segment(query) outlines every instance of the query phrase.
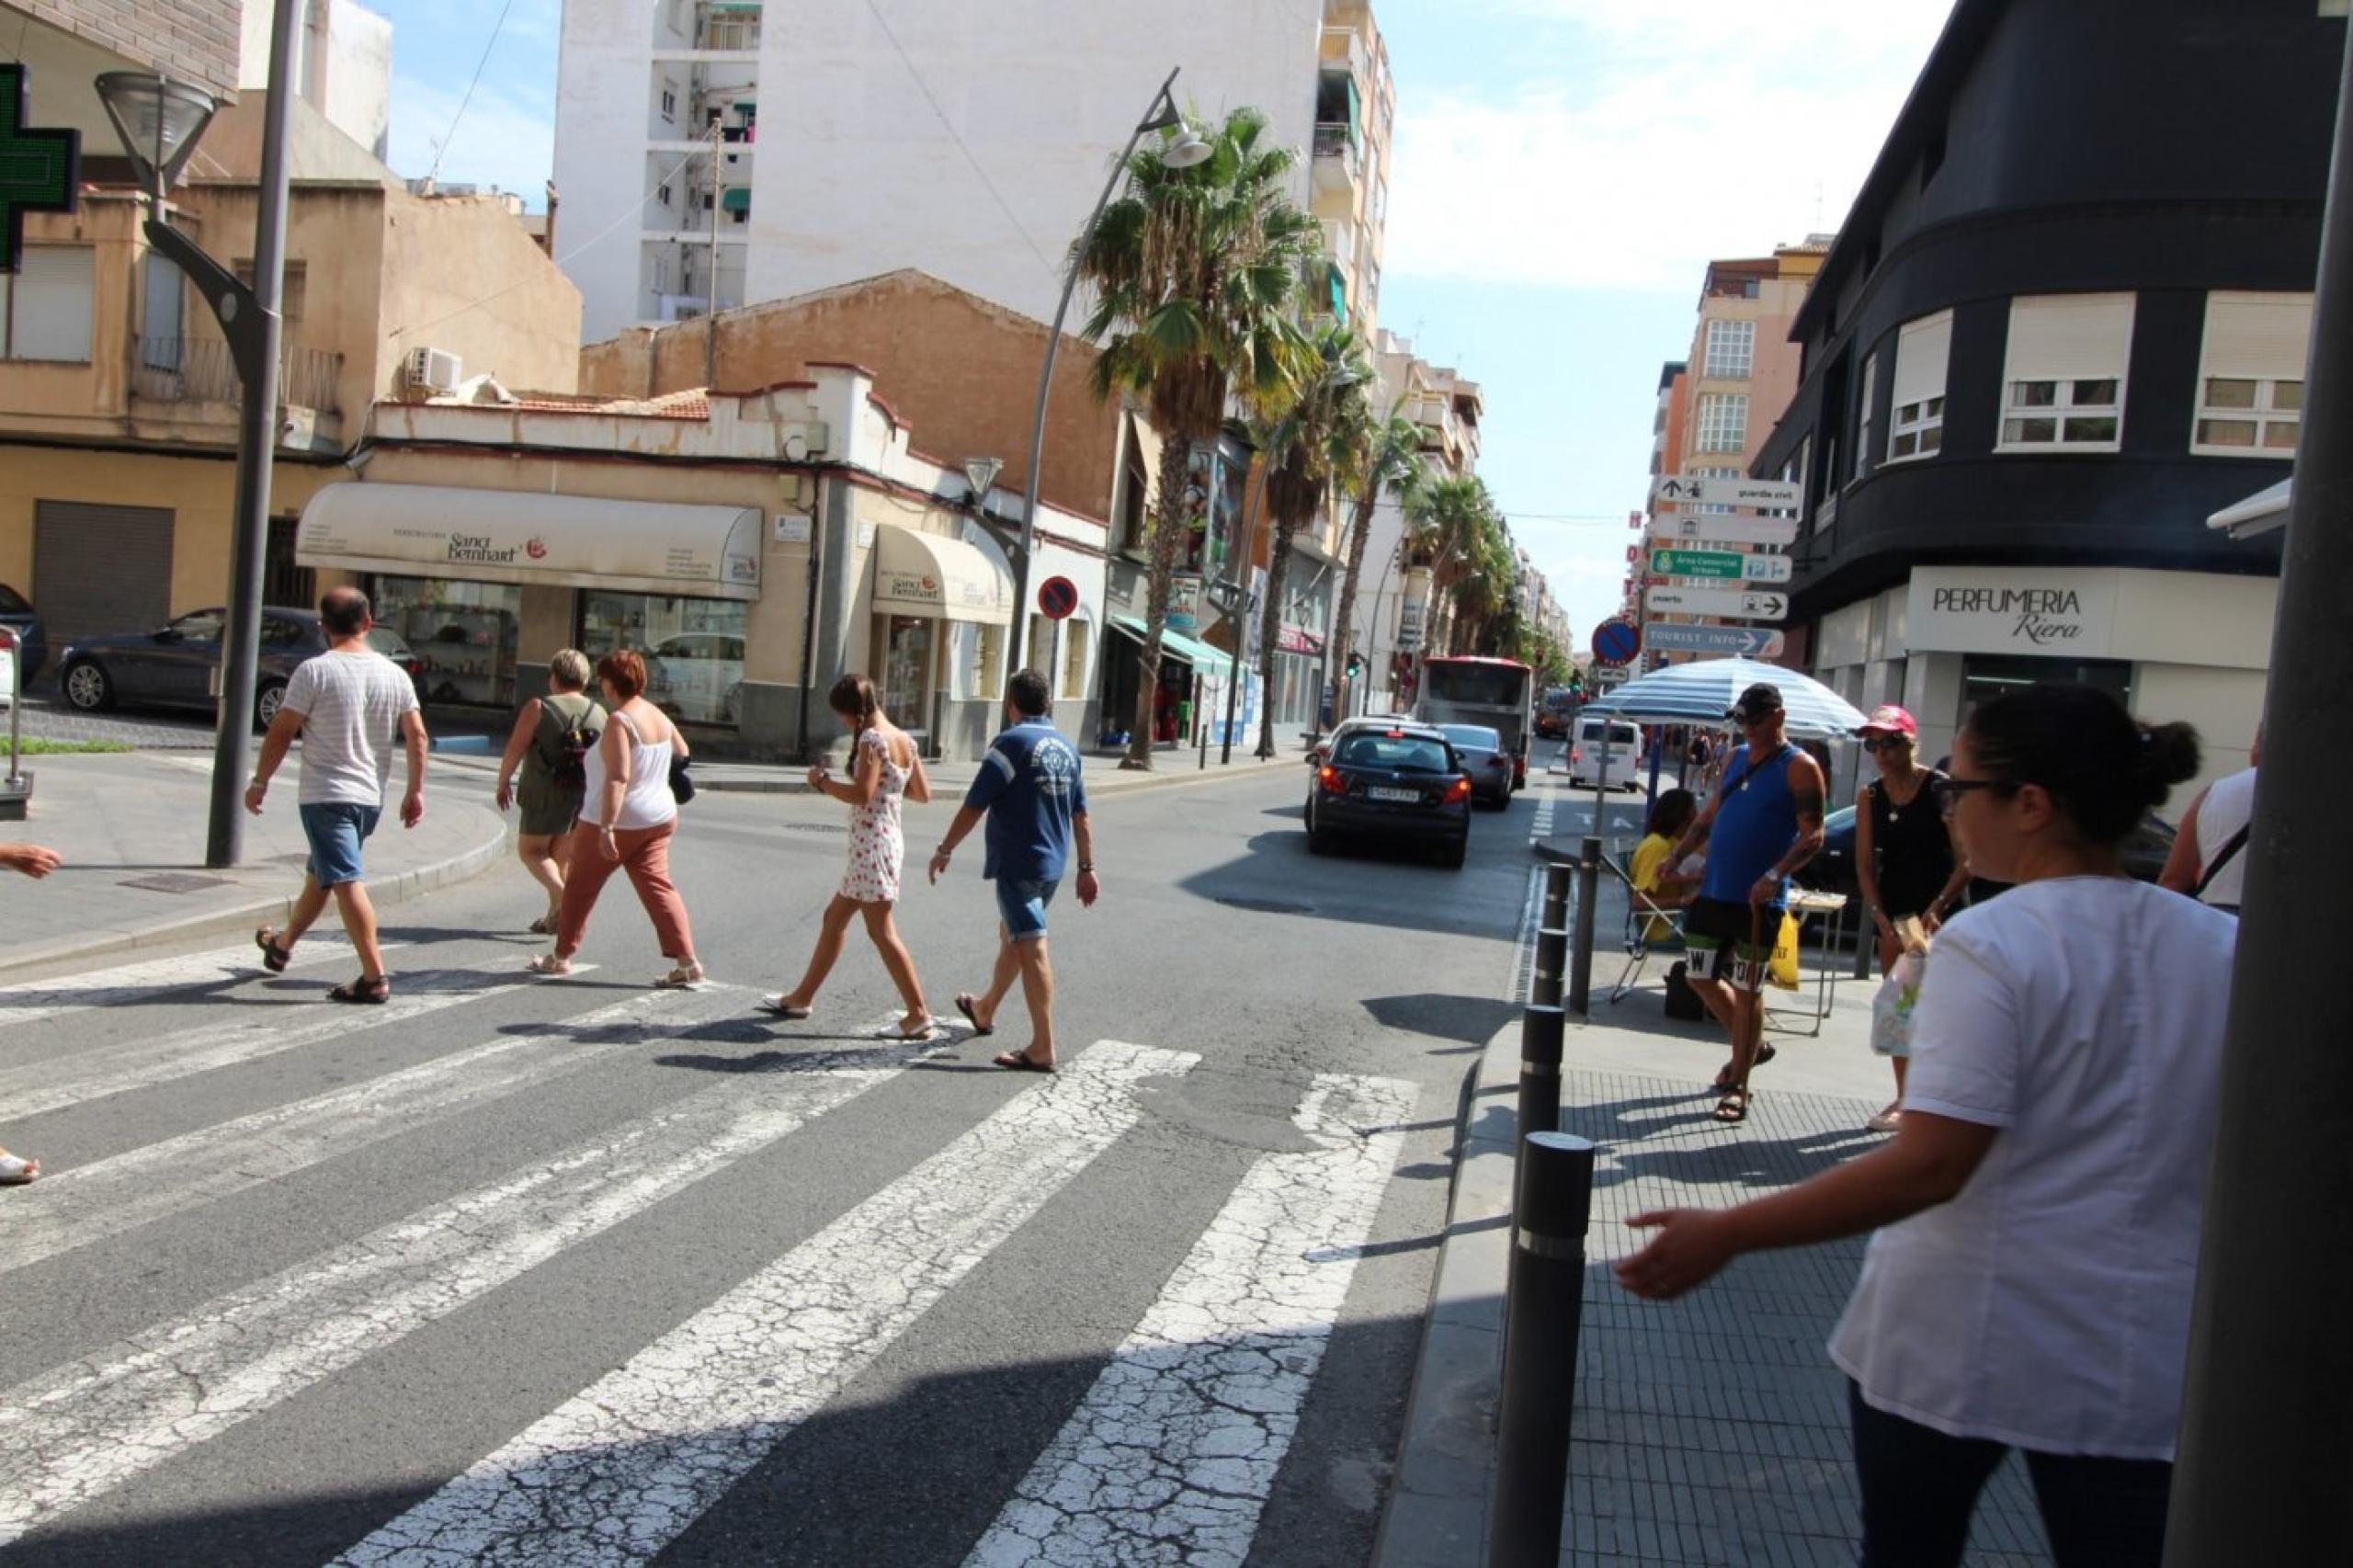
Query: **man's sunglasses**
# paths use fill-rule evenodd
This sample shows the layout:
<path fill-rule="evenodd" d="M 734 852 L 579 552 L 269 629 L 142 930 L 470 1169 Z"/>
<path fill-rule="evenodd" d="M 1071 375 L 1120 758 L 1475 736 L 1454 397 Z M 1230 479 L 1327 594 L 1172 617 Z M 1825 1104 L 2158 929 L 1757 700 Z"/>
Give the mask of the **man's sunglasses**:
<path fill-rule="evenodd" d="M 1933 780 L 1932 788 L 1940 810 L 1946 814 L 1950 815 L 1969 791 L 1986 789 L 2013 789 L 2009 781 L 1991 779 L 1965 779 L 1943 778 Z"/>

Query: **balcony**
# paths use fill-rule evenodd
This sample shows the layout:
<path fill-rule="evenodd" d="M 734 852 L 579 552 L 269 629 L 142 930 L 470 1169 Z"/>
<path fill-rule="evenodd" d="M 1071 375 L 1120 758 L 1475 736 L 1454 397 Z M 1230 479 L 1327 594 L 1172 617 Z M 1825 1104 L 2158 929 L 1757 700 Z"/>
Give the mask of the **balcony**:
<path fill-rule="evenodd" d="M 1354 125 L 1345 122 L 1320 122 L 1314 128 L 1313 146 L 1313 176 L 1314 188 L 1318 193 L 1353 195 L 1361 178 L 1362 151 Z"/>
<path fill-rule="evenodd" d="M 1325 26 L 1321 28 L 1319 46 L 1319 62 L 1325 70 L 1344 66 L 1357 78 L 1360 90 L 1369 94 L 1375 86 L 1370 60 L 1360 33 L 1353 27 Z"/>
<path fill-rule="evenodd" d="M 234 404 L 243 402 L 241 384 L 226 341 L 219 338 L 142 338 L 139 364 L 133 372 L 133 397 L 154 402 L 179 403 L 210 403 Z M 294 344 L 281 344 L 278 400 L 283 406 L 340 415 L 338 388 L 343 355 Z"/>
<path fill-rule="evenodd" d="M 1355 233 L 1353 224 L 1341 220 L 1321 220 L 1324 252 L 1327 259 L 1346 272 L 1353 273 L 1355 263 Z"/>

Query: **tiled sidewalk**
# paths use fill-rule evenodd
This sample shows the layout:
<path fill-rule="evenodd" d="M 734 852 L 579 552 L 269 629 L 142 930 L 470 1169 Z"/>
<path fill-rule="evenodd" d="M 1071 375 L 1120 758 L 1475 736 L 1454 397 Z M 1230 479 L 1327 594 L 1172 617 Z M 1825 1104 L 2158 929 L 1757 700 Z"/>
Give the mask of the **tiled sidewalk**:
<path fill-rule="evenodd" d="M 1862 1241 L 1747 1256 L 1711 1284 L 1673 1303 L 1644 1302 L 1618 1289 L 1607 1264 L 1636 1244 L 1623 1220 L 1650 1209 L 1721 1206 L 1802 1181 L 1879 1142 L 1859 1124 L 1877 1106 L 1866 1100 L 1774 1089 L 1767 1068 L 1746 1127 L 1724 1130 L 1707 1119 L 1713 1099 L 1683 1082 L 1618 1073 L 1570 1071 L 1563 1079 L 1563 1130 L 1594 1140 L 1598 1149 L 1563 1562 L 1574 1568 L 1619 1568 L 1628 1564 L 1851 1565 L 1858 1536 L 1844 1380 L 1824 1347 L 1849 1293 L 1862 1256 Z M 2014 1456 L 1990 1484 L 1977 1512 L 1970 1568 L 2040 1568 L 2049 1559 L 2023 1468 Z"/>

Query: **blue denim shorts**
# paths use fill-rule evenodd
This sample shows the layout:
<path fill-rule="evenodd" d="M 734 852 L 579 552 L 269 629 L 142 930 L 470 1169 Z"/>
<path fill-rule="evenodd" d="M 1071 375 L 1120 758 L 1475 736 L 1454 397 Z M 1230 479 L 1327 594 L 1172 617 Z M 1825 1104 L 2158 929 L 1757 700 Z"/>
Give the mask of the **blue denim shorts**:
<path fill-rule="evenodd" d="M 307 869 L 321 888 L 363 881 L 362 845 L 377 827 L 381 808 L 344 802 L 302 803 L 298 810 L 311 850 Z"/>
<path fill-rule="evenodd" d="M 1057 892 L 1059 880 L 1031 880 L 999 878 L 995 882 L 997 903 L 1007 933 L 1013 941 L 1041 939 L 1047 936 L 1046 910 Z"/>

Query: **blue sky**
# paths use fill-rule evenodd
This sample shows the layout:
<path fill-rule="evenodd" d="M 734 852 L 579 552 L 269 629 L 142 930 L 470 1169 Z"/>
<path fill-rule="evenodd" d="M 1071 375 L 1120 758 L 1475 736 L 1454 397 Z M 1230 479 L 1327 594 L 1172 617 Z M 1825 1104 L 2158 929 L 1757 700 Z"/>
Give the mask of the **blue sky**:
<path fill-rule="evenodd" d="M 1375 0 L 1397 82 L 1399 114 L 1380 320 L 1436 362 L 1451 364 L 1483 386 L 1486 414 L 1482 470 L 1581 636 L 1615 605 L 1628 541 L 1625 513 L 1643 503 L 1657 370 L 1688 351 L 1702 267 L 1711 256 L 1751 256 L 1837 225 L 1950 7 L 1948 0 Z M 524 192 L 536 207 L 551 165 L 560 0 L 513 0 L 471 105 L 449 131 L 500 10 L 479 0 L 369 0 L 395 24 L 392 161 L 399 173 L 480 182 Z"/>

